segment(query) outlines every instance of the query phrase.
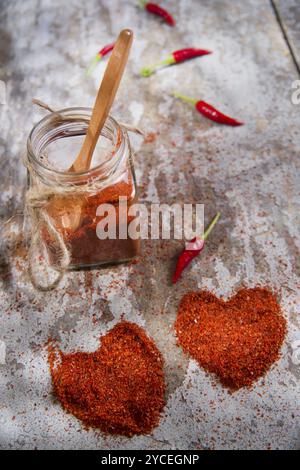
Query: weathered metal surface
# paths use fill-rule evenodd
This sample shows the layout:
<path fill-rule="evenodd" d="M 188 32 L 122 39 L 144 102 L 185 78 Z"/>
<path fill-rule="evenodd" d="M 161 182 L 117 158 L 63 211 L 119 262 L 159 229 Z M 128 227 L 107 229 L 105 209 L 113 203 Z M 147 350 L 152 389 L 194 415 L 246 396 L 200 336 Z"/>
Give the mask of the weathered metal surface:
<path fill-rule="evenodd" d="M 300 67 L 300 4 L 299 0 L 274 0 L 275 5 L 285 34 L 288 40 L 294 56 L 298 64 L 299 69 Z"/>
<path fill-rule="evenodd" d="M 135 2 L 101 1 L 50 1 L 1 1 L 1 78 L 7 85 L 6 105 L 1 105 L 1 212 L 4 220 L 22 209 L 25 174 L 21 161 L 29 129 L 44 114 L 31 106 L 31 98 L 37 97 L 56 107 L 92 105 L 106 62 L 100 64 L 92 79 L 85 76 L 86 66 L 100 46 L 112 40 L 123 26 L 135 30 L 135 41 L 128 68 L 112 112 L 120 120 L 133 123 L 156 135 L 154 142 L 143 143 L 139 137 L 133 137 L 138 180 L 142 200 L 159 202 L 204 202 L 207 221 L 219 209 L 222 213 L 222 218 L 202 255 L 176 287 L 171 286 L 170 278 L 181 243 L 173 241 L 145 242 L 139 263 L 89 272 L 77 272 L 66 275 L 59 288 L 52 293 L 39 293 L 32 288 L 26 273 L 25 251 L 20 242 L 21 216 L 4 226 L 1 247 L 1 268 L 2 274 L 0 336 L 0 447 L 5 448 L 194 449 L 299 448 L 300 369 L 292 360 L 292 343 L 300 338 L 299 323 L 299 201 L 300 165 L 299 108 L 291 103 L 291 81 L 297 79 L 296 70 L 269 1 L 253 0 L 238 2 L 219 0 L 164 2 L 178 20 L 178 26 L 172 29 L 139 9 Z M 111 437 L 83 429 L 79 421 L 64 412 L 53 399 L 44 345 L 50 335 L 56 337 L 64 350 L 96 348 L 99 336 L 112 327 L 122 316 L 145 327 L 155 340 L 166 360 L 167 403 L 160 425 L 152 435 L 130 439 Z M 242 285 L 253 286 L 259 283 L 278 289 L 282 306 L 289 322 L 289 329 L 281 360 L 252 389 L 230 394 L 211 376 L 205 373 L 175 346 L 173 325 L 179 300 L 188 289 L 208 288 L 218 295 L 229 296 Z M 229 114 L 246 121 L 246 126 L 236 129 L 221 127 L 205 120 L 187 105 L 174 100 L 171 95 L 174 88 L 183 93 L 204 98 Z M 214 51 L 213 55 L 163 70 L 147 79 L 138 77 L 140 66 L 153 62 L 173 50 L 188 46 L 206 47 Z"/>

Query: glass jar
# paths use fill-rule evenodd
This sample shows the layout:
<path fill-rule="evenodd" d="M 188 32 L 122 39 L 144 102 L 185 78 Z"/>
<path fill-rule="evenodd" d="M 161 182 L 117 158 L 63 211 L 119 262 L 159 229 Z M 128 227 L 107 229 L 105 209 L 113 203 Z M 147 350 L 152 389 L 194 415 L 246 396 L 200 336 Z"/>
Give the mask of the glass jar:
<path fill-rule="evenodd" d="M 72 269 L 92 267 L 109 263 L 118 263 L 130 260 L 139 253 L 139 239 L 129 237 L 128 228 L 133 217 L 129 215 L 129 209 L 136 200 L 136 182 L 129 139 L 126 130 L 117 123 L 112 117 L 108 118 L 101 132 L 93 157 L 90 169 L 84 172 L 74 173 L 68 171 L 79 152 L 88 128 L 92 110 L 88 108 L 69 108 L 50 114 L 33 127 L 28 139 L 26 165 L 28 169 L 28 187 L 26 203 L 29 209 L 32 236 L 45 246 L 49 263 L 52 267 Z M 106 226 L 108 236 L 99 235 L 99 222 L 102 228 Z M 112 227 L 115 222 L 115 230 L 108 232 L 108 228 Z"/>

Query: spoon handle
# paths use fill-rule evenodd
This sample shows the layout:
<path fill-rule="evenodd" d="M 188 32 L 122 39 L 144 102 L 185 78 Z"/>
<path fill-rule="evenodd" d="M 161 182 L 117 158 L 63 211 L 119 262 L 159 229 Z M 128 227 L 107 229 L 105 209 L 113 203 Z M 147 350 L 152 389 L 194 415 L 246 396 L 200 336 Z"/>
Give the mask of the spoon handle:
<path fill-rule="evenodd" d="M 124 29 L 120 33 L 107 66 L 106 70 L 97 95 L 87 133 L 80 151 L 77 157 L 69 170 L 71 172 L 83 172 L 88 170 L 91 164 L 92 156 L 100 134 L 109 113 L 119 86 L 127 61 L 133 38 L 133 32 L 128 29 Z"/>

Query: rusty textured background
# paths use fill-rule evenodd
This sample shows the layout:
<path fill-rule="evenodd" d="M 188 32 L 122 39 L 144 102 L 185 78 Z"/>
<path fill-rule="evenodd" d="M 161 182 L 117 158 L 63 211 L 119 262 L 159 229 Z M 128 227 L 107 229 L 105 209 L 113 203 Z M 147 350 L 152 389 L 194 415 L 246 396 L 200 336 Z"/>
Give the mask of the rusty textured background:
<path fill-rule="evenodd" d="M 293 346 L 299 338 L 299 250 L 300 166 L 299 107 L 291 102 L 292 84 L 299 76 L 278 20 L 280 17 L 297 59 L 300 45 L 299 32 L 300 10 L 298 0 L 276 1 L 277 17 L 269 0 L 230 1 L 226 0 L 164 0 L 162 4 L 174 13 L 179 25 L 173 29 L 139 9 L 135 1 L 98 0 L 62 2 L 58 0 L 1 0 L 0 77 L 6 84 L 6 104 L 1 104 L 0 147 L 2 236 L 1 241 L 0 396 L 0 447 L 24 449 L 40 448 L 157 449 L 268 449 L 299 449 L 300 375 Z M 100 46 L 112 41 L 122 27 L 131 27 L 135 33 L 135 40 L 128 67 L 112 112 L 117 119 L 137 125 L 156 136 L 152 142 L 144 143 L 140 137 L 132 138 L 141 200 L 170 203 L 176 200 L 204 203 L 207 221 L 218 208 L 223 215 L 200 259 L 191 266 L 177 287 L 171 286 L 170 278 L 181 243 L 174 241 L 143 243 L 143 255 L 138 263 L 96 271 L 69 273 L 55 292 L 39 293 L 32 288 L 26 273 L 26 255 L 21 236 L 23 191 L 26 175 L 21 160 L 30 128 L 45 114 L 31 105 L 31 98 L 39 98 L 55 107 L 91 106 L 107 61 L 100 64 L 91 78 L 85 77 L 85 69 Z M 79 421 L 64 412 L 52 396 L 44 344 L 50 335 L 59 339 L 63 349 L 94 350 L 100 337 L 122 317 L 142 325 L 156 341 L 166 361 L 167 404 L 159 426 L 151 435 L 129 439 L 106 436 L 83 429 Z M 230 394 L 176 347 L 173 326 L 179 299 L 189 289 L 206 288 L 227 298 L 242 285 L 253 286 L 259 283 L 276 288 L 290 326 L 280 361 L 252 389 Z M 170 93 L 174 90 L 207 100 L 226 112 L 245 121 L 246 126 L 235 129 L 218 126 L 201 118 L 191 107 L 172 98 Z M 195 46 L 212 49 L 215 54 L 163 70 L 147 79 L 138 77 L 140 67 L 158 60 L 174 49 Z M 13 214 L 20 214 L 5 224 Z"/>

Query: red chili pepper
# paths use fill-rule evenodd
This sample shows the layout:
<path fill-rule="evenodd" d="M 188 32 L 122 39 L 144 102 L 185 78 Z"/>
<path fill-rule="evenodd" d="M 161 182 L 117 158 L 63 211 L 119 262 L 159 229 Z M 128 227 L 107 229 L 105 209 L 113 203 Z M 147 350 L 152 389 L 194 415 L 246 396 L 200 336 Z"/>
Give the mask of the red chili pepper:
<path fill-rule="evenodd" d="M 147 77 L 151 75 L 158 67 L 165 65 L 171 65 L 175 63 L 179 63 L 192 58 L 201 56 L 213 53 L 212 52 L 204 49 L 187 48 L 172 52 L 167 58 L 159 62 L 148 67 L 143 68 L 141 71 L 141 75 Z"/>
<path fill-rule="evenodd" d="M 209 119 L 218 123 L 227 125 L 232 126 L 239 126 L 244 124 L 244 123 L 228 116 L 222 113 L 212 106 L 204 101 L 198 101 L 189 97 L 182 95 L 178 93 L 174 93 L 174 96 L 183 100 L 184 101 L 191 103 L 196 107 L 197 111 Z"/>
<path fill-rule="evenodd" d="M 237 120 L 225 115 L 219 111 L 209 104 L 203 101 L 198 101 L 196 104 L 196 109 L 202 114 L 209 119 L 210 119 L 218 123 L 225 124 L 231 126 L 238 126 L 243 125 L 243 122 L 237 121 Z"/>
<path fill-rule="evenodd" d="M 177 282 L 182 272 L 191 262 L 203 249 L 205 245 L 205 241 L 220 217 L 220 213 L 218 212 L 213 219 L 202 236 L 203 237 L 196 237 L 191 240 L 186 246 L 186 247 L 183 251 L 179 256 L 176 267 L 175 272 L 172 279 L 173 285 Z"/>
<path fill-rule="evenodd" d="M 90 75 L 96 66 L 97 64 L 101 59 L 103 57 L 113 50 L 115 43 L 112 43 L 105 46 L 100 50 L 98 52 L 87 71 L 87 75 Z"/>
<path fill-rule="evenodd" d="M 97 55 L 100 57 L 102 57 L 106 55 L 113 50 L 113 49 L 115 45 L 115 43 L 110 43 L 112 44 L 109 44 L 105 46 L 99 51 Z"/>
<path fill-rule="evenodd" d="M 171 26 L 175 26 L 175 21 L 171 14 L 167 11 L 158 5 L 157 4 L 148 2 L 144 0 L 140 1 L 142 7 L 146 9 L 147 11 L 156 15 L 164 19 L 166 23 L 167 23 Z"/>
<path fill-rule="evenodd" d="M 172 54 L 176 63 L 182 62 L 192 58 L 205 55 L 210 54 L 213 52 L 208 50 L 203 49 L 191 48 L 185 48 L 187 49 L 183 49 L 175 51 Z"/>

